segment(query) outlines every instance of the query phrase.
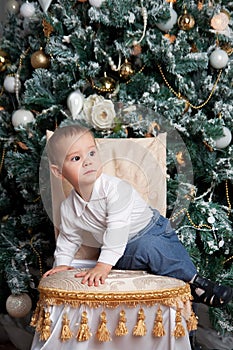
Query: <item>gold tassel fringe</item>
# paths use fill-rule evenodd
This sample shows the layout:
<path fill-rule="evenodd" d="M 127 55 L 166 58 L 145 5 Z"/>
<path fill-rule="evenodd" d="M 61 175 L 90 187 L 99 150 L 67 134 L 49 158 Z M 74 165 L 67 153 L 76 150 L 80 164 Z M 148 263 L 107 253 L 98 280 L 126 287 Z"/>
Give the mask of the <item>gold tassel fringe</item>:
<path fill-rule="evenodd" d="M 70 328 L 70 322 L 67 316 L 67 313 L 66 313 L 63 315 L 62 326 L 60 337 L 61 341 L 65 341 L 71 339 L 73 335 L 73 334 Z"/>
<path fill-rule="evenodd" d="M 161 308 L 159 307 L 157 311 L 154 326 L 153 331 L 152 333 L 154 337 L 161 337 L 165 335 L 166 333 L 163 324 L 163 317 Z"/>
<path fill-rule="evenodd" d="M 39 311 L 38 320 L 37 318 L 36 332 L 40 333 L 42 329 L 44 321 L 45 316 L 45 312 L 43 307 L 41 307 Z"/>
<path fill-rule="evenodd" d="M 182 319 L 180 309 L 177 309 L 176 313 L 176 317 L 175 320 L 176 324 L 173 334 L 176 337 L 174 338 L 179 338 L 185 336 L 185 330 L 182 324 Z"/>
<path fill-rule="evenodd" d="M 127 319 L 125 315 L 125 311 L 121 309 L 120 316 L 117 328 L 116 327 L 115 334 L 117 336 L 123 336 L 127 334 L 128 334 L 128 328 L 127 330 L 126 323 Z"/>
<path fill-rule="evenodd" d="M 51 332 L 51 327 L 50 312 L 45 312 L 45 316 L 41 331 L 40 336 L 40 340 L 44 341 L 48 340 L 49 336 L 50 338 Z"/>
<path fill-rule="evenodd" d="M 138 313 L 138 315 L 137 324 L 134 326 L 133 333 L 134 336 L 142 336 L 146 335 L 147 331 L 145 321 L 144 322 L 145 318 L 144 310 L 141 308 Z"/>
<path fill-rule="evenodd" d="M 190 317 L 187 321 L 187 325 L 188 331 L 190 331 L 197 330 L 198 322 L 198 321 L 197 317 L 193 311 L 192 312 Z"/>
<path fill-rule="evenodd" d="M 32 327 L 36 327 L 39 319 L 40 310 L 39 303 L 36 307 L 36 308 L 31 318 L 30 322 L 30 326 Z"/>
<path fill-rule="evenodd" d="M 79 342 L 85 341 L 89 340 L 92 335 L 92 333 L 91 333 L 88 325 L 88 321 L 87 312 L 85 311 L 83 311 L 81 316 L 81 320 L 79 329 L 78 330 L 77 337 L 76 337 Z"/>
<path fill-rule="evenodd" d="M 108 330 L 106 325 L 107 323 L 106 313 L 103 311 L 100 316 L 100 323 L 98 328 L 96 334 L 97 339 L 101 342 L 105 342 L 110 341 L 112 340 L 110 334 L 109 330 Z"/>

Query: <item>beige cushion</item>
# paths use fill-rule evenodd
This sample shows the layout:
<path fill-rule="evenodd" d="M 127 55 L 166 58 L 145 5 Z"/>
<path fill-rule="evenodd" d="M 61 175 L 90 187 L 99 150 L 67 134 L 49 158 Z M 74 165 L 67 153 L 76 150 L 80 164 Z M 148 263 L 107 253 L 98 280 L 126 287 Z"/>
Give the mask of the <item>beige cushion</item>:
<path fill-rule="evenodd" d="M 183 307 L 184 302 L 189 314 L 191 305 L 189 303 L 191 297 L 189 284 L 177 279 L 169 277 L 150 274 L 144 271 L 111 270 L 104 284 L 101 284 L 97 287 L 81 283 L 81 278 L 74 277 L 75 274 L 83 269 L 73 269 L 75 270 L 64 271 L 42 278 L 39 285 L 40 297 L 47 305 L 49 301 L 54 305 L 58 305 L 63 304 L 65 299 L 67 304 L 77 307 L 84 303 L 91 307 L 105 306 L 110 307 L 125 304 L 134 306 L 138 304 L 144 304 L 152 305 L 158 302 L 166 306 Z"/>

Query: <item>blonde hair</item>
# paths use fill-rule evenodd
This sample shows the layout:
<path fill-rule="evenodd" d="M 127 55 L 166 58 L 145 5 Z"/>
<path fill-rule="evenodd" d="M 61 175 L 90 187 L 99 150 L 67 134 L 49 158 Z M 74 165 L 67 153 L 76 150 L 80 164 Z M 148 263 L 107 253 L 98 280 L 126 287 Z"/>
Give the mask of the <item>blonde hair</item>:
<path fill-rule="evenodd" d="M 80 125 L 74 124 L 75 125 L 71 125 L 57 128 L 47 142 L 46 149 L 46 150 L 50 163 L 56 165 L 61 165 L 63 162 L 66 154 L 69 148 L 73 142 L 77 140 L 80 136 L 86 134 L 84 133 L 88 133 L 90 134 L 94 137 L 91 131 L 86 127 Z"/>

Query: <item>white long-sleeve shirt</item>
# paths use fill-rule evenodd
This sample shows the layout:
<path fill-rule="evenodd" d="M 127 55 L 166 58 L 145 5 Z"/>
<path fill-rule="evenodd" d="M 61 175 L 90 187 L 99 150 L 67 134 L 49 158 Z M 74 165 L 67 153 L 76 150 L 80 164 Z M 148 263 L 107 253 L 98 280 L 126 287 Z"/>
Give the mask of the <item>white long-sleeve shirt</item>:
<path fill-rule="evenodd" d="M 89 246 L 101 248 L 98 261 L 114 266 L 119 259 L 123 254 L 128 240 L 132 238 L 149 223 L 153 215 L 152 210 L 146 202 L 130 184 L 116 177 L 111 176 L 102 174 L 95 182 L 90 200 L 86 203 L 73 189 L 67 199 L 62 202 L 61 209 L 61 219 L 60 232 L 57 241 L 55 253 L 55 265 L 70 265 L 74 257 L 76 252 L 82 244 Z"/>

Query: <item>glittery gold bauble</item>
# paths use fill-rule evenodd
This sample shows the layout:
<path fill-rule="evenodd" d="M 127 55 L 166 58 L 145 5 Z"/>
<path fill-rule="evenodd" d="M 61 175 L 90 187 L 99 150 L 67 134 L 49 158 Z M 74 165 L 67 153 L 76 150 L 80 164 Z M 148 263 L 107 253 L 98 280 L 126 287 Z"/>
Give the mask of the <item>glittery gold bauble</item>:
<path fill-rule="evenodd" d="M 31 63 L 32 67 L 36 69 L 37 68 L 48 68 L 50 65 L 50 56 L 45 53 L 42 48 L 41 49 L 32 54 L 31 59 Z"/>
<path fill-rule="evenodd" d="M 8 297 L 6 303 L 6 309 L 8 313 L 11 317 L 17 318 L 21 318 L 26 316 L 30 311 L 32 306 L 32 302 L 30 297 L 25 293 L 24 293 L 17 295 L 13 295 L 13 294 Z"/>
<path fill-rule="evenodd" d="M 187 12 L 187 9 L 184 9 L 184 13 L 178 18 L 178 22 L 177 22 L 180 29 L 185 31 L 189 30 L 193 28 L 195 24 L 195 20 L 194 17 Z"/>
<path fill-rule="evenodd" d="M 101 87 L 100 89 L 105 92 L 111 92 L 115 89 L 116 85 L 116 83 L 114 79 L 105 75 L 104 77 L 99 79 L 100 85 L 101 83 Z"/>
<path fill-rule="evenodd" d="M 11 63 L 10 61 L 10 57 L 5 51 L 1 50 L 0 50 L 0 72 L 4 72 Z"/>
<path fill-rule="evenodd" d="M 126 79 L 127 79 L 134 74 L 134 71 L 132 67 L 131 63 L 126 60 L 125 61 L 121 66 L 120 69 L 120 77 Z"/>

